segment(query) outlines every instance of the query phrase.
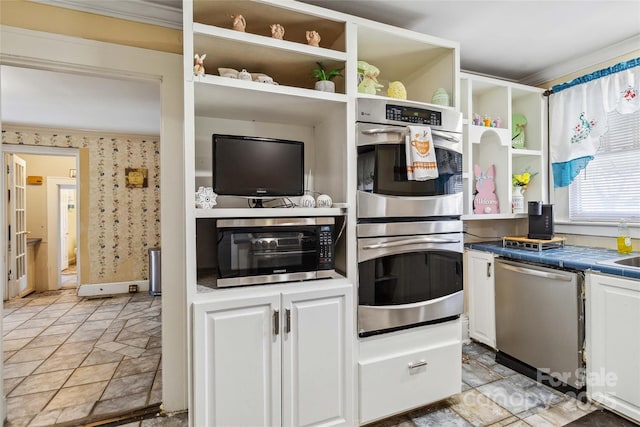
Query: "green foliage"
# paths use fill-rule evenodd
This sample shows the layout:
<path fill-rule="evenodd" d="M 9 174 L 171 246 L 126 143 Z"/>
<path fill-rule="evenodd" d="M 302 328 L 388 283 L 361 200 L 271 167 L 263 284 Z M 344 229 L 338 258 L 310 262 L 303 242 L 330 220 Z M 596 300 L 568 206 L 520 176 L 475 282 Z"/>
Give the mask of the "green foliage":
<path fill-rule="evenodd" d="M 313 72 L 314 77 L 318 80 L 331 80 L 338 76 L 342 76 L 341 69 L 335 69 L 327 71 L 324 65 L 320 61 L 315 63 L 318 64 L 318 68 L 314 69 Z"/>

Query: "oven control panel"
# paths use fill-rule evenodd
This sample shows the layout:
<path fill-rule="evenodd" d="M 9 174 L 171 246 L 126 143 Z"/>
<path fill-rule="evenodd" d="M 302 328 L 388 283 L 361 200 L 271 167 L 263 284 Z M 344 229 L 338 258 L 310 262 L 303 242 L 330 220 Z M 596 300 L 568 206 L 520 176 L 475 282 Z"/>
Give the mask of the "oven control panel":
<path fill-rule="evenodd" d="M 390 104 L 386 104 L 386 119 L 401 122 L 433 126 L 442 126 L 442 112 L 408 106 L 403 106 Z"/>

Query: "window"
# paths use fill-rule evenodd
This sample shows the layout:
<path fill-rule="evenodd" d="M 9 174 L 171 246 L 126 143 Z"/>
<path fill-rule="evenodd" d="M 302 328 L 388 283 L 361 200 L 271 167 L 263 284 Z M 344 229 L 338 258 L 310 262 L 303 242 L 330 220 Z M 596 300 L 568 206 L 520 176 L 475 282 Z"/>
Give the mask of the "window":
<path fill-rule="evenodd" d="M 620 114 L 616 110 L 607 114 L 608 124 L 608 131 L 600 137 L 600 145 L 592 161 L 588 165 L 575 179 L 569 187 L 569 219 L 573 221 L 617 221 L 624 217 L 632 221 L 640 222 L 640 110 L 630 114 Z"/>

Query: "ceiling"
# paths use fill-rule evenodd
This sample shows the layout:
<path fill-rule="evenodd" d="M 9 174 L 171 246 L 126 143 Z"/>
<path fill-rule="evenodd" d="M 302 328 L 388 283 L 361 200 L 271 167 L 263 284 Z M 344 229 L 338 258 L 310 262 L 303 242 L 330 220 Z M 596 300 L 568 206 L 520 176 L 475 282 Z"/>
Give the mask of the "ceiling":
<path fill-rule="evenodd" d="M 539 85 L 580 69 L 592 66 L 640 48 L 640 0 L 539 1 L 517 0 L 488 1 L 472 0 L 303 0 L 307 3 L 459 42 L 462 70 L 532 85 Z M 150 82 L 135 82 L 36 70 L 26 70 L 2 66 L 1 108 L 3 121 L 38 126 L 55 126 L 129 133 L 160 134 L 160 99 L 159 84 Z M 175 28 L 181 28 L 181 0 L 114 0 L 101 2 L 81 0 L 34 0 L 57 6 L 76 9 Z"/>

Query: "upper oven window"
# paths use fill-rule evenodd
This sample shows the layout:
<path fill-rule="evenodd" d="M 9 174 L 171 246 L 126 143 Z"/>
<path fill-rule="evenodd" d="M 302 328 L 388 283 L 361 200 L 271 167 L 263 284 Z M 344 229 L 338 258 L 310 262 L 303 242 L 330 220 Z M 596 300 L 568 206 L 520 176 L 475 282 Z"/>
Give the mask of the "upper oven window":
<path fill-rule="evenodd" d="M 358 147 L 358 190 L 387 195 L 402 196 L 435 196 L 453 194 L 462 192 L 463 185 L 462 174 L 462 154 L 455 151 L 435 147 L 435 151 L 438 167 L 439 178 L 425 181 L 411 181 L 407 180 L 405 144 L 376 144 Z"/>

